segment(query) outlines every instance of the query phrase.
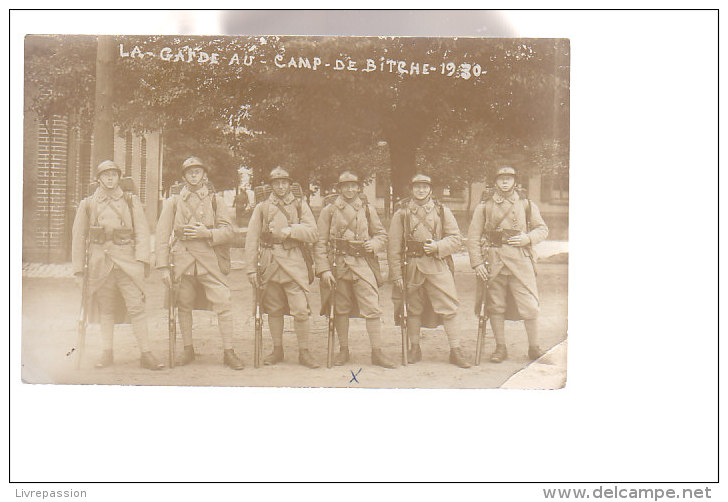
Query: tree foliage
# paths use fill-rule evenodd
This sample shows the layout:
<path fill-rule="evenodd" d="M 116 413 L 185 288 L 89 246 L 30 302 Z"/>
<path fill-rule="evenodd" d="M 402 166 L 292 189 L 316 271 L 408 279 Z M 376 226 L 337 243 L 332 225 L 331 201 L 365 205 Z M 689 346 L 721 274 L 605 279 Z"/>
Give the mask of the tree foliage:
<path fill-rule="evenodd" d="M 194 50 L 196 55 L 218 53 L 228 59 L 218 64 L 161 61 L 156 57 L 119 57 L 115 63 L 114 118 L 122 130 L 163 130 L 165 141 L 165 184 L 178 176 L 177 168 L 187 154 L 196 154 L 212 164 L 220 187 L 235 185 L 240 164 L 252 168 L 256 184 L 273 166 L 286 166 L 304 187 L 329 187 L 342 169 L 353 169 L 367 178 L 379 173 L 391 179 L 397 195 L 403 194 L 408 179 L 419 169 L 429 170 L 455 188 L 481 179 L 500 162 L 511 162 L 526 170 L 538 169 L 559 176 L 568 171 L 569 118 L 569 41 L 544 39 L 407 38 L 377 37 L 219 37 L 123 36 L 116 39 L 126 52 L 137 46 L 157 55 L 164 48 Z M 53 97 L 34 101 L 31 106 L 41 111 L 82 110 L 81 117 L 93 112 L 93 39 L 57 38 L 43 39 L 26 60 L 26 71 L 40 88 L 53 88 Z M 297 67 L 316 58 L 328 63 L 357 64 L 357 71 Z M 385 71 L 361 72 L 367 58 Z M 388 61 L 403 62 L 407 73 L 391 70 Z M 459 67 L 451 73 L 448 63 L 471 65 L 467 73 Z M 238 53 L 240 64 L 227 64 L 233 53 Z M 422 74 L 425 64 L 436 68 L 427 75 Z M 472 73 L 476 63 L 483 73 L 476 78 Z"/>

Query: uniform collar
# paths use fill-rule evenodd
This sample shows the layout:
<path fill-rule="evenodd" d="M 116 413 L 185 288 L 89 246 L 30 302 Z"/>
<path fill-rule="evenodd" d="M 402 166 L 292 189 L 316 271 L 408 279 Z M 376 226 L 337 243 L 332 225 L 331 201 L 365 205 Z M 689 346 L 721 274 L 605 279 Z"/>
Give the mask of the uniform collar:
<path fill-rule="evenodd" d="M 346 201 L 343 196 L 339 195 L 334 203 L 338 209 L 343 210 L 348 206 L 350 206 L 357 211 L 361 209 L 363 205 L 361 198 L 357 196 L 350 202 Z"/>
<path fill-rule="evenodd" d="M 427 213 L 431 212 L 434 207 L 434 201 L 431 195 L 425 203 L 421 205 L 416 202 L 413 197 L 410 201 L 410 211 L 414 213 L 419 209 L 417 208 L 423 208 Z"/>
<path fill-rule="evenodd" d="M 108 200 L 116 200 L 120 199 L 123 195 L 123 191 L 118 184 L 116 188 L 110 191 L 100 186 L 96 189 L 96 197 L 99 202 L 104 202 Z"/>
<path fill-rule="evenodd" d="M 493 200 L 497 203 L 501 203 L 507 200 L 511 202 L 511 203 L 515 203 L 519 198 L 517 191 L 514 188 L 509 194 L 504 193 L 497 189 L 493 194 Z"/>
<path fill-rule="evenodd" d="M 277 196 L 276 192 L 271 192 L 269 199 L 272 203 L 277 204 L 279 201 L 286 205 L 290 204 L 294 201 L 295 197 L 292 192 L 289 191 L 283 198 Z"/>
<path fill-rule="evenodd" d="M 209 194 L 208 186 L 205 184 L 196 191 L 192 191 L 186 183 L 181 190 L 180 195 L 185 201 L 188 200 L 191 195 L 194 194 L 201 199 L 205 198 Z"/>

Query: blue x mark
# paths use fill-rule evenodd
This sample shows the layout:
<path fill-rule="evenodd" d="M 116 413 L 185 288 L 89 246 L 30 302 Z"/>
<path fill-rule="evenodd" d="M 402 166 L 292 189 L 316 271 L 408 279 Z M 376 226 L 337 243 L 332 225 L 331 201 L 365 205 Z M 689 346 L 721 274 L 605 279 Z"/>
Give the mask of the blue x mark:
<path fill-rule="evenodd" d="M 362 370 L 362 368 L 358 368 L 360 369 L 356 372 L 356 375 L 351 369 L 350 371 L 352 378 L 349 383 L 350 383 L 354 382 L 359 383 L 359 382 L 356 377 Z"/>

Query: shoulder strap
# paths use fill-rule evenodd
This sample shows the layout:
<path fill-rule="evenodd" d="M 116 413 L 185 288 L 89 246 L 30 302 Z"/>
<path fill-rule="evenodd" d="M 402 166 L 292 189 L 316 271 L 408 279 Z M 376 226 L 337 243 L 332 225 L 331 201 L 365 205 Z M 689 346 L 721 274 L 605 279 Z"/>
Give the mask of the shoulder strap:
<path fill-rule="evenodd" d="M 124 197 L 126 201 L 129 208 L 131 219 L 132 226 L 132 230 L 136 229 L 135 228 L 134 212 L 133 205 L 133 194 L 130 192 L 124 192 Z"/>
<path fill-rule="evenodd" d="M 527 232 L 530 232 L 531 228 L 531 203 L 530 199 L 525 199 L 526 204 L 525 211 L 526 218 Z"/>

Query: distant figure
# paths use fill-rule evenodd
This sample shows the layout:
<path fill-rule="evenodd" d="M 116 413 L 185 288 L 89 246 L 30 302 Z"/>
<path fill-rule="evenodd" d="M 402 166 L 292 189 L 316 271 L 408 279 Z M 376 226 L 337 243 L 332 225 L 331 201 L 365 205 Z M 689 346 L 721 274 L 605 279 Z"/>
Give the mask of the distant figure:
<path fill-rule="evenodd" d="M 239 227 L 243 226 L 243 218 L 247 209 L 249 204 L 249 200 L 247 190 L 238 188 L 234 201 L 233 205 L 236 211 L 236 223 Z"/>

